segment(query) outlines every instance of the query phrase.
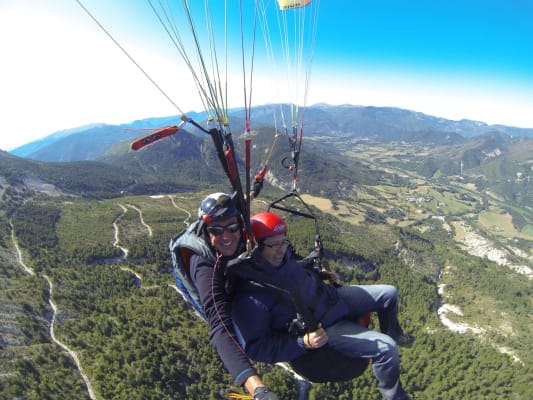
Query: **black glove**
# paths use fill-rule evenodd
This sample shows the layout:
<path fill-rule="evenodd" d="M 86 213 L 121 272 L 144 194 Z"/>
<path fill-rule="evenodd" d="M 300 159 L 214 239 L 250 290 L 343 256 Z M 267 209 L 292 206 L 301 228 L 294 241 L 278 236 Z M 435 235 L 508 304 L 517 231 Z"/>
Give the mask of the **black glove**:
<path fill-rule="evenodd" d="M 304 268 L 308 268 L 315 269 L 317 273 L 321 268 L 321 256 L 319 251 L 315 250 L 313 250 L 309 255 L 302 259 L 297 262 L 304 266 Z"/>
<path fill-rule="evenodd" d="M 272 392 L 270 388 L 266 386 L 261 386 L 263 387 L 258 387 L 255 389 L 253 394 L 254 400 L 279 400 L 279 399 L 276 394 Z"/>

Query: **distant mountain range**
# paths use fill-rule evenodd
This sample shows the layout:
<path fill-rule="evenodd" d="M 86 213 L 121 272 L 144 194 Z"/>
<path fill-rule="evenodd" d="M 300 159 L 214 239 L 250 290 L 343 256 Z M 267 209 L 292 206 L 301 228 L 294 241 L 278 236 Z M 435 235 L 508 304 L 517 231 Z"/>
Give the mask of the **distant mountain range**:
<path fill-rule="evenodd" d="M 491 125 L 481 122 L 468 120 L 454 121 L 428 115 L 418 112 L 389 107 L 373 107 L 346 105 L 336 106 L 318 104 L 305 109 L 306 136 L 337 136 L 366 137 L 385 142 L 397 140 L 419 140 L 430 137 L 442 144 L 461 141 L 462 138 L 469 138 L 495 132 L 511 137 L 522 136 L 533 138 L 533 128 L 529 129 L 498 125 Z M 96 124 L 58 132 L 10 151 L 12 155 L 43 161 L 69 161 L 96 160 L 104 156 L 117 143 L 128 143 L 147 132 L 142 129 L 177 125 L 180 121 L 180 116 L 167 116 L 169 117 L 143 119 L 128 124 L 116 125 Z M 254 127 L 273 125 L 275 107 L 272 105 L 256 106 L 251 111 Z M 231 125 L 234 131 L 244 126 L 244 109 L 238 108 L 229 111 Z M 188 116 L 198 122 L 205 120 L 205 113 L 188 113 Z M 193 126 L 189 124 L 190 133 L 201 135 Z M 277 121 L 283 121 L 283 115 L 276 115 Z"/>
<path fill-rule="evenodd" d="M 531 180 L 533 161 L 533 130 L 491 125 L 472 121 L 452 121 L 401 109 L 351 106 L 332 106 L 320 104 L 305 110 L 305 138 L 300 158 L 298 187 L 302 191 L 340 199 L 352 198 L 360 185 L 408 185 L 408 180 L 415 177 L 442 182 L 459 179 L 504 200 L 533 207 L 533 184 Z M 181 119 L 177 116 L 136 121 L 126 125 L 95 125 L 57 133 L 14 150 L 11 154 L 0 152 L 0 176 L 13 186 L 38 182 L 52 185 L 60 192 L 99 198 L 115 197 L 124 194 L 168 193 L 173 191 L 200 190 L 227 183 L 210 137 L 190 124 L 173 136 L 135 152 L 130 149 L 131 140 L 147 133 L 144 129 L 178 124 Z M 252 175 L 259 170 L 274 140 L 273 106 L 253 107 L 252 152 Z M 267 183 L 286 192 L 293 183 L 290 174 L 281 163 L 292 152 L 285 134 L 281 135 L 273 151 Z M 244 126 L 244 110 L 235 108 L 230 115 L 238 162 L 243 166 L 244 142 L 240 127 Z M 202 124 L 205 114 L 189 114 L 196 121 Z M 276 120 L 283 121 L 278 114 Z"/>

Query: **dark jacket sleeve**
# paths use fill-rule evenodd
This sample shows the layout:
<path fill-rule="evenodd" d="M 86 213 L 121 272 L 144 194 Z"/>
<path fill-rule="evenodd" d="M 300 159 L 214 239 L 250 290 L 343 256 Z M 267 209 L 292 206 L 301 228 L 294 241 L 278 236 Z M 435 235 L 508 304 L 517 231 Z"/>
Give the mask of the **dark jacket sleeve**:
<path fill-rule="evenodd" d="M 287 332 L 273 331 L 271 325 L 271 313 L 270 306 L 260 300 L 257 292 L 252 295 L 244 293 L 239 293 L 236 297 L 233 304 L 233 317 L 245 344 L 246 353 L 254 360 L 269 363 L 288 361 L 292 360 L 306 353 L 302 338 L 292 335 Z"/>
<path fill-rule="evenodd" d="M 242 385 L 248 377 L 258 374 L 251 364 L 240 345 L 236 337 L 231 316 L 231 306 L 226 289 L 226 279 L 223 268 L 219 265 L 213 266 L 211 262 L 201 257 L 194 255 L 191 258 L 191 277 L 198 291 L 208 322 L 210 329 L 210 341 L 217 351 L 225 367 L 235 380 L 238 385 Z"/>

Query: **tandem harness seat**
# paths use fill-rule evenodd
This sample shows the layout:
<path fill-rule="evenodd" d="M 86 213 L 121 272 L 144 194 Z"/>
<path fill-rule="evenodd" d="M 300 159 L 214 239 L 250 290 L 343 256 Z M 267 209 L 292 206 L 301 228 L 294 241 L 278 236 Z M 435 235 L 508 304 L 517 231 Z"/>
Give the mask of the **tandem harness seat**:
<path fill-rule="evenodd" d="M 368 359 L 349 357 L 331 348 L 326 346 L 308 353 L 290 362 L 289 365 L 294 371 L 308 380 L 315 383 L 336 382 L 347 381 L 355 378 L 359 376 L 365 371 L 369 364 Z M 321 366 L 327 366 L 327 368 L 321 368 Z"/>

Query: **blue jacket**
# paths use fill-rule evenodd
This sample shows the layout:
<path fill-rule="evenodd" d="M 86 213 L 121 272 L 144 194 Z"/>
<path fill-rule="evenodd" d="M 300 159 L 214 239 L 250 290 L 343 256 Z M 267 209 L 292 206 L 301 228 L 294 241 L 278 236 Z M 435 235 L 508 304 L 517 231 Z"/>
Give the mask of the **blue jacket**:
<path fill-rule="evenodd" d="M 232 317 L 246 352 L 250 358 L 258 361 L 271 363 L 292 360 L 306 353 L 301 335 L 289 334 L 288 327 L 296 317 L 297 309 L 293 299 L 296 295 L 306 305 L 308 313 L 325 328 L 348 316 L 349 312 L 348 307 L 338 296 L 336 288 L 321 281 L 315 271 L 306 267 L 305 262 L 297 261 L 290 247 L 286 252 L 283 264 L 279 267 L 274 267 L 261 257 L 257 248 L 251 256 L 228 264 L 228 273 L 237 278 L 236 293 L 232 303 Z M 250 280 L 270 286 L 266 288 L 249 283 Z M 273 289 L 272 285 L 280 289 Z"/>

